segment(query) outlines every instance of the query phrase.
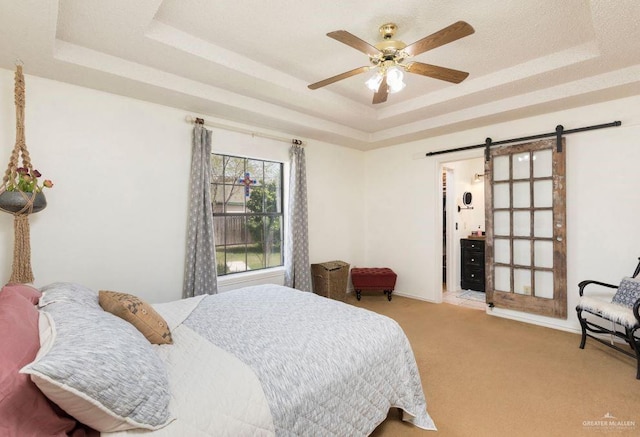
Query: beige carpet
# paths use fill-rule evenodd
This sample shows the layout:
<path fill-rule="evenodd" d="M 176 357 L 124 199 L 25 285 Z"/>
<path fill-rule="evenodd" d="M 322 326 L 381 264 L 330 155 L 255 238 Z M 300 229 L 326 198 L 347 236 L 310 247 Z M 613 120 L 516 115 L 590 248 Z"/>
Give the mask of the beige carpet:
<path fill-rule="evenodd" d="M 397 410 L 392 409 L 388 417 L 371 435 L 378 437 L 407 436 L 475 437 L 490 436 L 555 436 L 640 435 L 640 380 L 635 379 L 636 369 L 634 360 L 588 339 L 585 350 L 579 349 L 579 335 L 489 316 L 482 311 L 446 304 L 434 304 L 395 296 L 390 303 L 383 295 L 365 294 L 359 303 L 351 296 L 347 302 L 392 317 L 402 326 L 412 345 L 420 371 L 428 409 L 438 428 L 437 432 L 421 430 L 401 421 Z M 576 317 L 571 310 L 568 317 Z"/>

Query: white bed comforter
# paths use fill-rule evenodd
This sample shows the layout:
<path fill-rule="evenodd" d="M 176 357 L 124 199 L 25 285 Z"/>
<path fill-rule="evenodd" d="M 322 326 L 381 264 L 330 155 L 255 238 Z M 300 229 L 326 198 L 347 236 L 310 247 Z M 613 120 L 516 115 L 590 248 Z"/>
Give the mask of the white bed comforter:
<path fill-rule="evenodd" d="M 155 436 L 250 436 L 273 435 L 292 436 L 305 435 L 322 436 L 367 435 L 386 418 L 390 406 L 404 409 L 404 419 L 422 428 L 436 430 L 428 413 L 414 356 L 405 334 L 396 322 L 386 317 L 339 302 L 275 285 L 264 285 L 210 296 L 194 298 L 153 306 L 167 321 L 172 330 L 174 345 L 156 347 L 167 364 L 172 393 L 171 410 L 177 419 L 161 430 L 102 433 L 106 437 L 122 437 L 137 434 L 151 434 Z"/>
<path fill-rule="evenodd" d="M 269 408 L 260 384 L 254 372 L 237 358 L 208 341 L 182 323 L 206 296 L 201 296 L 153 306 L 167 322 L 171 330 L 174 343 L 168 346 L 156 346 L 156 350 L 165 362 L 167 367 L 171 391 L 170 411 L 177 418 L 164 428 L 155 431 L 135 430 L 100 434 L 106 437 L 125 437 L 135 435 L 149 435 L 155 437 L 255 436 L 273 436 L 275 433 Z"/>

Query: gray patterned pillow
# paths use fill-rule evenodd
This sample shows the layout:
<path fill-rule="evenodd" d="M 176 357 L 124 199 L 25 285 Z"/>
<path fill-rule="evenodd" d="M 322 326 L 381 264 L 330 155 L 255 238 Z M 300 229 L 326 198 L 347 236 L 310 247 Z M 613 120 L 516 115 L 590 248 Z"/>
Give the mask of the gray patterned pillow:
<path fill-rule="evenodd" d="M 634 303 L 640 298 L 640 278 L 633 278 L 625 277 L 621 282 L 617 290 L 617 291 L 613 297 L 612 302 L 621 305 L 629 307 L 633 307 Z"/>
<path fill-rule="evenodd" d="M 100 306 L 98 300 L 98 293 L 80 284 L 65 282 L 56 282 L 40 288 L 40 290 L 43 294 L 39 302 L 39 307 L 43 307 L 55 302 L 61 302 L 76 303 L 84 306 L 93 307 L 99 310 Z"/>
<path fill-rule="evenodd" d="M 91 305 L 63 300 L 48 303 L 42 310 L 41 317 L 50 324 L 50 329 L 41 330 L 41 348 L 34 362 L 24 367 L 20 372 L 30 374 L 33 381 L 46 396 L 75 418 L 99 431 L 105 432 L 139 428 L 158 429 L 168 424 L 172 419 L 169 412 L 170 393 L 167 372 L 164 364 L 152 346 L 136 328 L 120 318 Z"/>

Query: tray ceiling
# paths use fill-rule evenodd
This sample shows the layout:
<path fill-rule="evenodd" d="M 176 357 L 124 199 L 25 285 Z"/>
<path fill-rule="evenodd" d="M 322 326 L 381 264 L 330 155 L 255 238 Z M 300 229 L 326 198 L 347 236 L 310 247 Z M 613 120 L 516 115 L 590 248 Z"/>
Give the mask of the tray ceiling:
<path fill-rule="evenodd" d="M 460 130 L 640 93 L 640 2 L 633 0 L 604 0 L 470 1 L 401 0 L 392 4 L 358 0 L 330 3 L 311 0 L 246 0 L 238 2 L 195 0 L 34 0 L 24 1 L 0 0 L 0 67 L 13 69 L 17 57 L 25 63 L 25 73 L 67 82 L 184 109 L 188 113 L 366 150 Z M 377 27 L 390 20 L 399 26 L 396 37 L 409 44 L 459 20 L 472 24 L 475 34 L 417 56 L 414 60 L 470 72 L 468 79 L 457 85 L 417 75 L 406 75 L 406 88 L 379 105 L 371 105 L 372 93 L 363 85 L 368 75 L 355 76 L 312 92 L 306 85 L 369 63 L 366 55 L 325 36 L 327 32 L 344 29 L 373 45 L 381 39 Z"/>

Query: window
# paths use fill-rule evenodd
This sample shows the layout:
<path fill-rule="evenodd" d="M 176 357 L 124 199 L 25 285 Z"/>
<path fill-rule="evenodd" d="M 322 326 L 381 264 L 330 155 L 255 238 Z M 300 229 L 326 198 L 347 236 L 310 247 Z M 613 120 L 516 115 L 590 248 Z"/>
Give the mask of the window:
<path fill-rule="evenodd" d="M 283 163 L 216 154 L 212 154 L 211 160 L 212 170 L 211 194 L 213 205 L 214 226 L 217 266 L 217 272 L 220 276 L 235 273 L 269 268 L 283 265 L 283 210 L 282 206 L 283 188 Z"/>

